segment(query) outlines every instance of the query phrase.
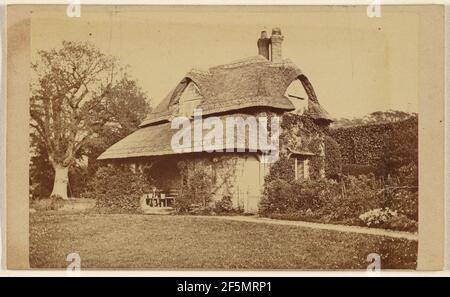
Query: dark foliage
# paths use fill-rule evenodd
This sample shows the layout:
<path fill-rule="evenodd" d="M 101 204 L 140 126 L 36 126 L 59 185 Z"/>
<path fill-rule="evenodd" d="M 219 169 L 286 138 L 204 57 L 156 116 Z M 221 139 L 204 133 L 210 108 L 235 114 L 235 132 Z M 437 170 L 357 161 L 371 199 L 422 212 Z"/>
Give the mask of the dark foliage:
<path fill-rule="evenodd" d="M 340 151 L 339 144 L 335 140 L 328 136 L 325 136 L 324 140 L 325 146 L 325 174 L 327 178 L 335 179 L 335 180 L 339 179 L 339 178 L 342 173 L 342 157 Z"/>
<path fill-rule="evenodd" d="M 387 111 L 377 111 L 369 114 L 361 118 L 355 118 L 351 119 L 343 118 L 338 119 L 332 124 L 333 128 L 339 128 L 352 127 L 373 124 L 379 124 L 392 123 L 402 121 L 418 115 L 414 113 L 409 113 L 401 111 L 395 110 L 389 110 Z"/>
<path fill-rule="evenodd" d="M 174 206 L 175 210 L 179 213 L 208 213 L 211 211 L 210 206 L 211 197 L 213 190 L 213 184 L 210 172 L 208 172 L 204 167 L 200 166 L 189 168 L 187 167 L 193 164 L 186 162 L 180 161 L 178 165 L 182 178 L 182 183 L 179 190 L 179 195 L 175 201 Z"/>
<path fill-rule="evenodd" d="M 369 165 L 351 164 L 343 164 L 342 167 L 342 174 L 347 175 L 356 176 L 363 175 L 367 175 L 372 173 L 377 172 L 377 166 L 373 165 Z"/>
<path fill-rule="evenodd" d="M 270 183 L 275 180 L 283 180 L 287 182 L 293 182 L 295 177 L 294 166 L 294 160 L 289 158 L 285 155 L 280 155 L 280 159 L 271 165 L 269 174 L 265 177 L 265 184 Z"/>
<path fill-rule="evenodd" d="M 220 200 L 215 202 L 214 207 L 214 212 L 218 214 L 229 214 L 235 212 L 235 210 L 233 207 L 233 205 L 232 200 L 230 196 L 225 196 Z"/>
<path fill-rule="evenodd" d="M 377 225 L 368 225 L 372 227 L 380 227 L 401 230 L 416 230 L 417 224 L 417 193 L 416 188 L 388 186 L 376 179 L 373 175 L 368 177 L 362 175 L 358 178 L 350 176 L 343 176 L 340 182 L 324 179 L 313 181 L 288 181 L 281 179 L 266 180 L 264 195 L 260 205 L 260 214 L 267 217 L 283 219 L 312 221 L 326 223 L 337 223 L 357 225 L 367 225 L 359 216 L 369 211 L 379 208 L 388 208 L 398 212 L 398 216 L 389 218 Z"/>
<path fill-rule="evenodd" d="M 343 167 L 343 173 L 356 176 L 360 174 L 374 173 L 379 176 L 398 175 L 403 175 L 406 167 L 417 169 L 418 163 L 418 116 L 411 116 L 406 120 L 389 123 L 375 124 L 344 128 L 330 130 L 330 136 L 339 144 L 342 157 Z"/>
<path fill-rule="evenodd" d="M 33 136 L 31 139 L 32 145 L 35 149 L 32 155 L 30 160 L 29 179 L 29 193 L 31 199 L 47 198 L 49 197 L 53 187 L 54 173 L 53 168 L 49 162 L 47 153 L 45 148 L 34 141 Z"/>
<path fill-rule="evenodd" d="M 122 165 L 113 165 L 100 167 L 92 178 L 84 195 L 85 198 L 95 199 L 97 202 L 97 207 L 109 211 L 122 213 L 139 212 L 140 200 L 143 194 L 151 192 L 150 185 L 144 174 L 139 171 L 135 172 L 128 166 L 124 164 Z"/>

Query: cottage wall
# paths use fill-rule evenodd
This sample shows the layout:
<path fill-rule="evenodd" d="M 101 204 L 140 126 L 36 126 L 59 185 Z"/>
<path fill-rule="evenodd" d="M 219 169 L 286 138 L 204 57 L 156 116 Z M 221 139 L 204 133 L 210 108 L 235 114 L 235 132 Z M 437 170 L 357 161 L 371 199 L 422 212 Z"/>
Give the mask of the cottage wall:
<path fill-rule="evenodd" d="M 295 168 L 295 161 L 297 157 L 297 169 L 299 169 L 299 163 L 306 159 L 308 168 L 308 178 L 315 179 L 325 177 L 325 144 L 324 142 L 326 127 L 317 124 L 309 117 L 293 113 L 287 113 L 283 115 L 280 127 L 280 158 L 289 158 L 293 168 Z M 297 156 L 294 152 L 300 152 L 313 154 L 312 156 L 306 155 Z M 305 173 L 300 174 L 297 172 L 296 176 L 305 176 Z M 296 171 L 295 170 L 291 173 L 294 177 Z M 304 165 L 301 169 L 305 169 Z"/>
<path fill-rule="evenodd" d="M 186 159 L 187 165 L 187 174 L 194 174 L 196 169 L 203 168 L 211 177 L 212 183 L 211 206 L 225 197 L 230 197 L 234 208 L 242 210 L 248 213 L 257 213 L 258 209 L 258 204 L 262 196 L 264 182 L 264 178 L 269 170 L 268 165 L 260 162 L 258 154 L 254 153 L 241 153 L 211 154 L 204 153 L 193 158 Z"/>

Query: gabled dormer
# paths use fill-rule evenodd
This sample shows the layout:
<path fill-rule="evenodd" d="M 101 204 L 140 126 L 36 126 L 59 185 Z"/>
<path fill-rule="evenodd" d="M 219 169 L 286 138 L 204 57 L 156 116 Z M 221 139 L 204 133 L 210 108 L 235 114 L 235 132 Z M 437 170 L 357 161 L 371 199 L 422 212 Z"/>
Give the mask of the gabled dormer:
<path fill-rule="evenodd" d="M 299 114 L 303 114 L 308 107 L 308 95 L 305 90 L 300 80 L 298 79 L 293 80 L 286 90 L 285 95 L 291 102 L 295 107 L 295 110 L 292 112 Z"/>
<path fill-rule="evenodd" d="M 193 114 L 194 109 L 202 102 L 203 98 L 203 97 L 200 93 L 199 89 L 193 81 L 189 81 L 189 82 L 186 87 L 181 93 L 177 104 L 178 104 L 179 115 L 185 116 L 188 117 L 192 116 Z"/>

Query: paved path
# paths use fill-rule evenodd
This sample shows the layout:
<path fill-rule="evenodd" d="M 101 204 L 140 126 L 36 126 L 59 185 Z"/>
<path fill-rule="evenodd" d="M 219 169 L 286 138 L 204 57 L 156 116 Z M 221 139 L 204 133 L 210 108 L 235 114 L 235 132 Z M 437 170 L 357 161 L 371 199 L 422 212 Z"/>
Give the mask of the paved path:
<path fill-rule="evenodd" d="M 418 240 L 418 234 L 414 233 L 399 231 L 387 230 L 385 229 L 343 225 L 329 224 L 309 222 L 299 221 L 281 220 L 266 218 L 255 216 L 196 216 L 202 218 L 212 218 L 222 220 L 227 220 L 243 222 L 272 224 L 281 225 L 295 226 L 315 229 L 330 230 L 342 232 L 347 232 L 389 237 L 406 239 L 416 241 Z"/>

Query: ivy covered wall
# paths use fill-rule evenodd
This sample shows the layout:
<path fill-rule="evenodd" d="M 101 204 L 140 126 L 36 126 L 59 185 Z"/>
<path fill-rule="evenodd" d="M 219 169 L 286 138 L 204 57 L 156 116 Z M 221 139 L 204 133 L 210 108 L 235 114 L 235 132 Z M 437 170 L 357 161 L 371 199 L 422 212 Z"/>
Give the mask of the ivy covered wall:
<path fill-rule="evenodd" d="M 191 204 L 201 208 L 214 208 L 217 204 L 225 200 L 230 202 L 235 210 L 240 210 L 252 212 L 252 209 L 257 210 L 257 204 L 262 193 L 262 189 L 265 174 L 264 169 L 265 165 L 260 163 L 256 153 L 229 153 L 225 154 L 215 153 L 199 153 L 186 158 L 182 161 L 178 162 L 178 166 L 182 179 L 178 201 L 178 208 L 182 211 L 188 211 Z"/>
<path fill-rule="evenodd" d="M 309 171 L 311 179 L 317 179 L 322 177 L 322 172 L 326 172 L 326 161 L 327 149 L 326 142 L 328 127 L 325 125 L 318 125 L 314 120 L 309 117 L 293 113 L 287 113 L 282 116 L 280 125 L 281 129 L 280 138 L 280 160 L 271 168 L 270 175 L 278 176 L 282 173 L 287 174 L 282 179 L 289 180 L 294 179 L 295 172 L 294 167 L 294 159 L 289 157 L 292 152 L 307 152 L 315 155 L 309 157 Z"/>

